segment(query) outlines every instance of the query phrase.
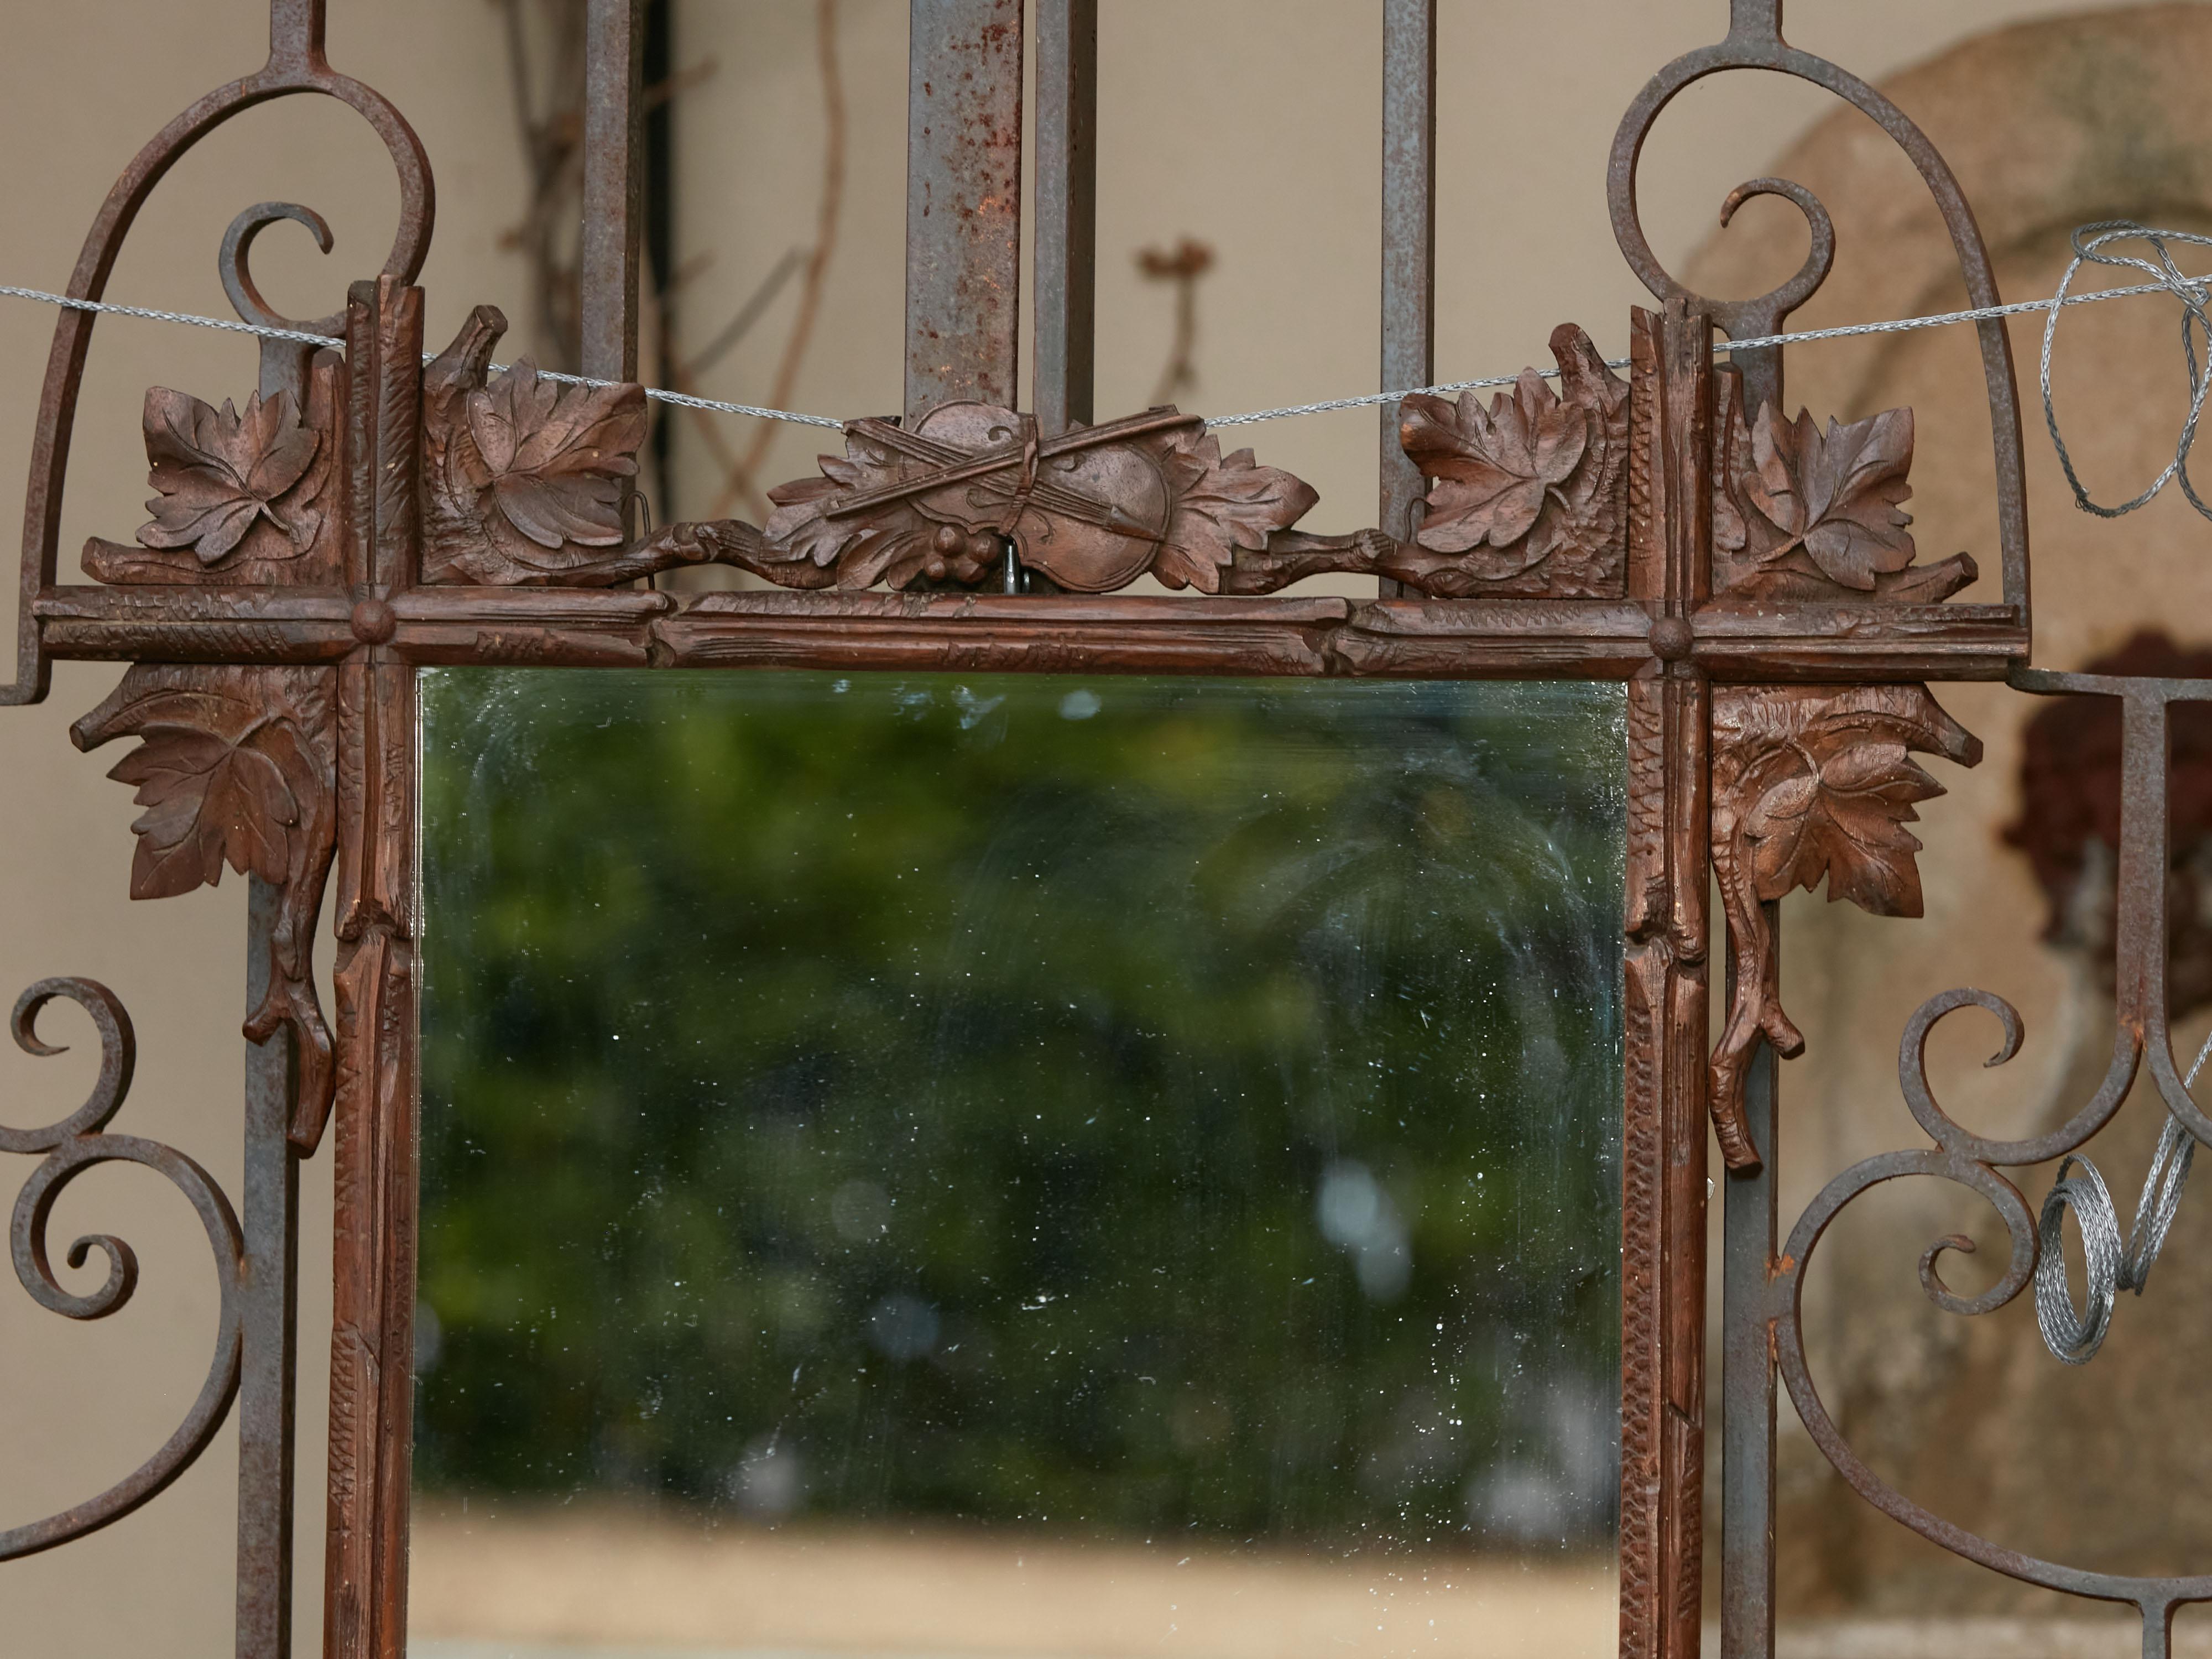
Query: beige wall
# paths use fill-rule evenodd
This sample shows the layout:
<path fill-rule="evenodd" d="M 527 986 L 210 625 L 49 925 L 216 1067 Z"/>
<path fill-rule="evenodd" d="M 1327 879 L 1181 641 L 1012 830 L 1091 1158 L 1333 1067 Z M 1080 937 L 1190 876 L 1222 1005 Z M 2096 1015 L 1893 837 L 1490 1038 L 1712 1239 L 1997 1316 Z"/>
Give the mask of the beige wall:
<path fill-rule="evenodd" d="M 1200 383 L 1185 404 L 1215 412 L 1372 389 L 1379 55 L 1372 0 L 1108 0 L 1102 32 L 1099 412 L 1144 402 L 1167 349 L 1168 295 L 1135 276 L 1133 250 L 1193 234 L 1220 255 L 1201 295 Z M 1721 30 L 1723 0 L 1445 0 L 1438 371 L 1449 376 L 1510 370 L 1536 356 L 1554 323 L 1572 318 L 1617 352 L 1637 290 L 1612 244 L 1601 186 L 1617 115 L 1653 67 Z M 125 997 L 141 1035 L 139 1084 L 117 1127 L 173 1143 L 236 1186 L 240 885 L 138 907 L 124 898 L 132 807 L 64 730 L 113 683 L 114 669 L 63 665 L 47 705 L 0 714 L 10 856 L 0 871 L 0 991 L 58 971 L 93 975 Z M 213 1283 L 189 1212 L 150 1177 L 126 1170 L 93 1176 L 61 1209 L 55 1237 L 112 1225 L 137 1244 L 146 1271 L 137 1304 L 112 1322 L 76 1327 L 0 1285 L 0 1525 L 46 1514 L 121 1476 L 169 1431 L 197 1385 L 212 1322 Z M 252 0 L 11 0 L 0 64 L 0 204 L 8 216 L 0 282 L 59 288 L 106 184 L 171 112 L 258 61 L 264 30 Z M 822 113 L 805 0 L 685 0 L 681 58 L 719 66 L 679 106 L 684 252 L 712 256 L 686 300 L 699 328 L 720 320 L 783 251 L 813 234 Z M 287 228 L 267 236 L 263 282 L 277 303 L 319 313 L 382 257 L 394 194 L 375 142 L 343 110 L 294 100 L 251 112 L 181 166 L 143 218 L 109 291 L 129 301 L 222 314 L 211 254 L 224 224 L 249 202 L 289 197 L 324 210 L 339 238 L 328 261 Z M 474 0 L 336 0 L 332 60 L 387 92 L 418 125 L 438 172 L 441 225 L 425 276 L 434 337 L 485 299 L 523 317 L 521 268 L 498 235 L 519 217 L 522 175 L 491 7 Z M 228 1644 L 234 1444 L 227 1435 L 172 1492 L 143 1513 L 70 1549 L 0 1568 L 0 1649 L 58 1658 L 221 1652 Z M 838 414 L 898 404 L 905 20 L 896 0 L 846 0 L 841 52 L 852 119 L 846 203 L 822 331 L 793 392 L 798 407 Z M 144 491 L 137 404 L 149 383 L 218 397 L 251 388 L 252 353 L 237 341 L 115 319 L 97 331 L 63 544 L 135 527 Z M 1746 76 L 1692 89 L 1662 124 L 1646 155 L 1644 204 L 1654 245 L 1680 269 L 1730 184 L 1761 172 L 1826 109 L 1809 88 Z M 1978 31 L 2053 9 L 2028 0 L 1799 0 L 1792 34 L 1870 77 L 1887 75 Z M 309 1170 L 302 1354 L 303 1648 L 317 1626 L 328 1176 L 322 1158 Z M 1366 523 L 1373 484 L 1373 417 L 1349 413 L 1267 427 L 1252 439 L 1322 489 L 1317 528 Z M 26 456 L 51 314 L 0 301 L 0 455 Z M 1930 890 L 1989 853 L 1988 827 L 2008 808 L 2001 740 L 1973 815 L 1932 808 Z M 0 1115 L 17 1125 L 52 1121 L 80 1097 L 85 1057 L 37 1063 L 0 1055 Z M 1972 422 L 1971 364 L 1955 344 L 1905 348 L 1890 380 L 1922 404 L 1923 447 L 1937 409 Z M 790 297 L 703 389 L 738 398 L 764 396 Z M 2170 319 L 2081 331 L 2171 380 Z M 1774 244 L 1760 278 L 1794 265 L 1798 248 L 1779 204 L 1754 204 L 1743 222 Z M 818 434 L 781 431 L 764 471 L 770 479 L 805 471 Z M 1992 548 L 1976 472 L 1964 471 L 1968 504 L 1954 545 Z M 2033 293 L 2051 279 L 2049 247 L 2008 254 L 2007 281 Z M 2004 725 L 1979 692 L 1953 702 L 1986 736 Z M 704 495 L 696 447 L 687 438 L 685 497 Z M 2122 557 L 2130 537 L 2109 529 L 2094 547 Z M 1817 1042 L 1838 1028 L 1799 1008 Z"/>

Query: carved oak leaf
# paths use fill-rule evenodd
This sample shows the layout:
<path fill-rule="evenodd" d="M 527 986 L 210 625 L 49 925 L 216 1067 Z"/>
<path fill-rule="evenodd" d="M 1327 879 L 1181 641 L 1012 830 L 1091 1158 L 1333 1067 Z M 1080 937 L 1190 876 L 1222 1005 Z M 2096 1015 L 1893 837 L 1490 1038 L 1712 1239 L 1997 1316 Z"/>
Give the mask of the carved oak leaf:
<path fill-rule="evenodd" d="M 270 400 L 252 394 L 241 416 L 227 399 L 220 410 L 188 394 L 155 386 L 146 395 L 144 422 L 153 487 L 160 493 L 146 504 L 155 519 L 137 532 L 141 544 L 157 550 L 191 548 L 204 566 L 216 563 L 237 548 L 257 521 L 266 519 L 302 551 L 313 543 L 322 518 L 315 507 L 286 501 L 316 457 L 321 435 L 301 422 L 298 406 L 289 392 Z"/>
<path fill-rule="evenodd" d="M 1946 792 L 1909 754 L 1931 752 L 1970 767 L 1981 758 L 1981 744 L 1942 709 L 1922 684 L 1860 687 L 1716 688 L 1713 696 L 1711 850 L 1734 954 L 1735 992 L 1725 1031 L 1713 1057 L 1711 1105 L 1723 1150 L 1731 1167 L 1754 1167 L 1760 1160 L 1744 1128 L 1741 1086 L 1756 1038 L 1763 1034 L 1784 1058 L 1802 1053 L 1804 1039 L 1781 1008 L 1774 943 L 1759 904 L 1826 880 L 1830 900 L 1849 899 L 1875 915 L 1918 916 L 1923 896 L 1913 855 L 1922 845 L 1904 825 L 1917 820 L 1916 805 Z"/>
<path fill-rule="evenodd" d="M 1288 471 L 1258 465 L 1251 448 L 1239 449 L 1223 458 L 1217 437 L 1203 431 L 1179 434 L 1164 455 L 1171 505 L 1166 531 L 1152 573 L 1170 589 L 1190 586 L 1209 594 L 1221 591 L 1223 574 L 1240 551 L 1265 550 L 1271 533 L 1291 526 L 1319 501 L 1318 492 Z"/>
<path fill-rule="evenodd" d="M 289 1023 L 299 1036 L 300 1090 L 294 1134 L 310 1151 L 325 1113 L 332 1085 L 331 1043 L 312 982 L 313 935 L 335 842 L 336 742 L 331 671 L 324 667 L 134 665 L 106 700 L 71 726 L 72 741 L 84 751 L 123 736 L 143 739 L 107 775 L 137 787 L 136 802 L 147 809 L 131 826 L 137 840 L 130 891 L 135 899 L 169 896 L 219 883 L 225 865 L 279 887 L 281 897 L 266 996 L 246 1023 L 246 1036 L 262 1042 Z"/>

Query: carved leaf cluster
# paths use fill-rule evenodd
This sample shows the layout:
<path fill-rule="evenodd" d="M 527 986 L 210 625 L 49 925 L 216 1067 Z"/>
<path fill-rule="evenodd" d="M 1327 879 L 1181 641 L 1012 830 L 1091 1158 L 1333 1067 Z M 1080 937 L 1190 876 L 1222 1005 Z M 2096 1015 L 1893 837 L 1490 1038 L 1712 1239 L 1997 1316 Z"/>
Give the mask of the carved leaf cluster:
<path fill-rule="evenodd" d="M 146 503 L 153 519 L 137 531 L 136 546 L 94 539 L 84 552 L 87 572 L 104 582 L 240 583 L 335 580 L 339 528 L 328 488 L 339 442 L 337 419 L 343 364 L 335 354 L 325 354 L 309 373 L 306 412 L 290 393 L 250 396 L 242 411 L 227 400 L 219 409 L 183 392 L 155 386 L 146 393 L 143 421 L 155 496 Z"/>
<path fill-rule="evenodd" d="M 1222 457 L 1217 438 L 1201 430 L 1176 433 L 1163 454 L 1172 502 L 1167 533 L 1152 573 L 1169 588 L 1192 586 L 1206 594 L 1220 592 L 1225 573 L 1242 551 L 1264 550 L 1273 532 L 1290 527 L 1319 501 L 1317 491 L 1287 471 L 1258 464 L 1251 448 L 1239 449 Z"/>
<path fill-rule="evenodd" d="M 1418 405 L 1405 419 L 1404 445 L 1409 455 L 1439 484 L 1431 495 L 1431 513 L 1418 540 L 1438 552 L 1462 552 L 1480 544 L 1500 549 L 1519 544 L 1526 563 L 1543 558 L 1556 539 L 1563 514 L 1553 514 L 1542 537 L 1531 536 L 1546 506 L 1565 504 L 1554 493 L 1570 479 L 1588 444 L 1588 425 L 1583 410 L 1558 398 L 1534 368 L 1523 371 L 1511 395 L 1499 394 L 1486 416 L 1473 391 L 1463 393 L 1445 419 Z"/>
<path fill-rule="evenodd" d="M 332 775 L 334 742 L 327 670 L 133 665 L 112 696 L 72 728 L 78 747 L 88 749 L 125 735 L 143 739 L 107 775 L 137 787 L 136 802 L 148 810 L 131 826 L 137 841 L 131 884 L 134 898 L 168 896 L 218 883 L 224 866 L 277 884 L 283 881 Z"/>
<path fill-rule="evenodd" d="M 296 1146 L 313 1151 L 335 1086 L 331 1042 L 312 978 L 313 933 L 336 841 L 336 726 L 331 668 L 300 666 L 132 665 L 109 697 L 71 727 L 72 740 L 83 750 L 125 736 L 143 739 L 108 775 L 136 787 L 136 801 L 146 809 L 132 827 L 137 840 L 131 887 L 134 898 L 161 898 L 218 884 L 225 866 L 269 882 L 280 890 L 265 995 L 245 1023 L 245 1035 L 261 1042 L 288 1024 L 295 1031 L 299 1085 L 291 1134 Z"/>
<path fill-rule="evenodd" d="M 1922 914 L 1922 891 L 1912 855 L 1921 845 L 1904 825 L 1916 820 L 1915 805 L 1946 792 L 1911 756 L 1910 751 L 1934 753 L 1971 765 L 1980 746 L 1920 685 L 1853 688 L 1804 696 L 1779 690 L 1716 693 L 1714 787 L 1716 801 L 1743 842 L 1757 897 L 1771 901 L 1796 888 L 1814 889 L 1826 878 L 1831 900 L 1847 898 L 1875 915 L 1914 916 Z"/>
<path fill-rule="evenodd" d="M 473 487 L 488 493 L 504 522 L 540 548 L 556 552 L 568 544 L 599 548 L 618 544 L 625 532 L 620 514 L 623 481 L 636 473 L 635 453 L 644 440 L 645 422 L 643 389 L 635 385 L 592 387 L 562 385 L 542 380 L 526 359 L 465 398 L 470 446 L 457 446 L 456 456 Z"/>
<path fill-rule="evenodd" d="M 1915 442 L 1912 410 L 1896 408 L 1846 425 L 1832 418 L 1823 431 L 1805 410 L 1792 422 L 1766 404 L 1747 422 L 1735 374 L 1717 376 L 1713 502 L 1716 589 L 1762 599 L 1838 599 L 1869 597 L 1904 603 L 1939 602 L 1975 579 L 1977 566 L 1963 553 L 1930 566 L 1915 566 L 1916 544 L 1901 505 L 1912 493 L 1907 477 Z"/>
<path fill-rule="evenodd" d="M 430 549 L 434 563 L 459 569 L 478 582 L 513 583 L 556 579 L 624 540 L 622 507 L 624 483 L 636 472 L 635 455 L 646 432 L 645 399 L 637 384 L 590 388 L 545 380 L 526 360 L 486 384 L 471 386 L 441 406 L 443 419 L 430 435 Z"/>
<path fill-rule="evenodd" d="M 146 393 L 145 427 L 155 497 L 146 504 L 155 520 L 140 530 L 139 539 L 150 548 L 191 548 L 203 564 L 214 565 L 238 546 L 255 523 L 266 520 L 302 551 L 313 540 L 321 516 L 312 506 L 287 502 L 320 447 L 319 434 L 302 426 L 297 404 L 289 392 L 268 400 L 257 392 L 250 398 L 241 416 L 227 399 L 220 410 L 188 394 L 155 386 Z"/>
<path fill-rule="evenodd" d="M 424 578 L 434 584 L 610 586 L 678 566 L 710 562 L 744 563 L 761 549 L 759 531 L 737 521 L 669 525 L 639 543 L 629 544 L 623 516 L 623 498 L 647 428 L 643 387 L 634 383 L 587 387 L 548 379 L 526 360 L 489 379 L 491 356 L 507 324 L 495 307 L 476 307 L 451 345 L 426 368 L 423 379 Z"/>
<path fill-rule="evenodd" d="M 1401 441 L 1404 452 L 1433 483 L 1417 540 L 1419 548 L 1457 557 L 1464 574 L 1439 592 L 1543 592 L 1559 595 L 1595 595 L 1619 592 L 1626 562 L 1625 501 L 1629 387 L 1607 370 L 1583 331 L 1566 324 L 1553 332 L 1552 345 L 1560 367 L 1559 393 L 1533 368 L 1524 372 L 1510 393 L 1498 393 L 1486 409 L 1472 390 L 1452 401 L 1425 393 L 1408 396 L 1401 404 Z"/>
<path fill-rule="evenodd" d="M 923 574 L 935 555 L 936 568 L 927 572 L 933 579 L 973 582 L 985 575 L 985 556 L 962 544 L 940 552 L 933 547 L 936 526 L 909 500 L 893 502 L 866 514 L 831 518 L 828 511 L 843 497 L 901 482 L 905 473 L 899 453 L 858 430 L 848 433 L 845 456 L 817 455 L 818 477 L 787 482 L 767 491 L 775 509 L 761 530 L 765 544 L 762 573 L 783 586 L 866 587 L 881 580 L 902 588 Z"/>
<path fill-rule="evenodd" d="M 628 547 L 623 501 L 647 428 L 644 392 L 636 383 L 586 387 L 547 379 L 527 359 L 491 379 L 491 353 L 507 326 L 496 307 L 477 307 L 454 341 L 424 372 L 425 579 L 438 583 L 604 586 L 720 555 L 722 539 L 697 533 L 658 536 L 649 546 Z"/>
<path fill-rule="evenodd" d="M 1781 1007 L 1773 939 L 1759 905 L 1826 880 L 1830 900 L 1848 899 L 1877 915 L 1918 916 L 1923 896 L 1914 856 L 1921 845 L 1905 825 L 1917 820 L 1916 805 L 1946 792 L 1910 755 L 1935 753 L 1966 766 L 1978 763 L 1982 746 L 1918 684 L 1853 687 L 1721 688 L 1713 694 L 1711 850 L 1735 960 L 1735 992 L 1727 1025 L 1713 1058 L 1711 1106 L 1724 1155 L 1734 1168 L 1759 1163 L 1744 1127 L 1742 1084 L 1756 1041 L 1762 1034 L 1785 1057 L 1802 1052 L 1803 1039 Z"/>

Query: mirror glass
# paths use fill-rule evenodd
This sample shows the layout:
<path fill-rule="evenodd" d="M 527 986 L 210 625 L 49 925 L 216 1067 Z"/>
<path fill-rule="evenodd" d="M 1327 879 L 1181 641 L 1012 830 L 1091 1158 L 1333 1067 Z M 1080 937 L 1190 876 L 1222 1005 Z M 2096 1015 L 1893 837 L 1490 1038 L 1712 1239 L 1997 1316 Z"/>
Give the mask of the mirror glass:
<path fill-rule="evenodd" d="M 1601 1655 L 1615 1648 L 1624 692 L 1618 685 L 465 670 L 423 673 L 424 1030 L 410 1637 L 418 1659 L 796 1653 L 1004 1656 Z"/>

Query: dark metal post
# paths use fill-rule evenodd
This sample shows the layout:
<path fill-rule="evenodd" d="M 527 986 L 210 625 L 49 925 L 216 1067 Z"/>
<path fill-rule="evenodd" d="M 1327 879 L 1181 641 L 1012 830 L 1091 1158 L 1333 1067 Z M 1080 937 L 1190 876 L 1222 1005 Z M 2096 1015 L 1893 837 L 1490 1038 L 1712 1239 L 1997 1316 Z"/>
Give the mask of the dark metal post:
<path fill-rule="evenodd" d="M 295 1503 L 299 1157 L 289 1137 L 295 1091 L 291 1030 L 285 1026 L 264 1042 L 246 1047 L 241 1231 L 245 1240 L 240 1378 L 238 1401 L 239 1452 L 235 1651 L 240 1659 L 289 1659 L 291 1643 Z M 270 978 L 271 937 L 278 924 L 283 888 L 254 875 L 248 879 L 246 1008 L 259 1006 Z"/>
<path fill-rule="evenodd" d="M 586 26 L 581 262 L 581 371 L 588 376 L 616 380 L 634 380 L 637 376 L 641 221 L 642 147 L 640 133 L 644 0 L 589 0 Z"/>
<path fill-rule="evenodd" d="M 1437 0 L 1384 0 L 1383 46 L 1380 391 L 1425 385 L 1432 381 L 1435 289 L 1436 67 Z M 1398 437 L 1399 404 L 1394 400 L 1380 408 L 1378 526 L 1393 537 L 1409 539 L 1414 530 L 1413 514 L 1425 490 L 1419 470 L 1404 456 Z M 1386 598 L 1401 591 L 1397 583 L 1382 581 Z"/>
<path fill-rule="evenodd" d="M 1044 436 L 1093 421 L 1095 216 L 1097 0 L 1037 0 L 1035 358 L 1032 402 Z"/>
<path fill-rule="evenodd" d="M 1022 0 L 911 0 L 907 233 L 905 409 L 909 422 L 934 404 L 964 398 L 1011 407 L 1017 400 L 1024 10 Z"/>
<path fill-rule="evenodd" d="M 1774 1443 L 1778 1389 L 1772 1346 L 1771 1282 L 1778 1223 L 1778 1056 L 1763 1037 L 1757 1043 L 1744 1079 L 1745 1128 L 1764 1158 L 1757 1170 L 1728 1171 L 1723 1194 L 1722 1286 L 1721 1659 L 1771 1659 L 1774 1640 Z M 1778 346 L 1731 353 L 1731 363 L 1742 378 L 1745 409 L 1755 413 L 1764 404 L 1783 408 L 1784 348 Z M 1779 331 L 1787 312 L 1778 308 L 1744 325 L 1761 335 Z M 1762 904 L 1775 957 L 1780 954 L 1779 902 Z M 1733 951 L 1727 976 L 1732 1001 L 1735 984 Z"/>
<path fill-rule="evenodd" d="M 262 1043 L 247 1042 L 245 1058 L 245 1116 L 240 1218 L 244 1243 L 240 1388 L 235 1651 L 239 1659 L 289 1659 L 292 1630 L 295 1494 L 299 1154 L 289 1136 L 297 1083 L 291 1030 L 286 1026 Z M 283 888 L 257 875 L 248 877 L 246 1008 L 256 1010 L 267 994 Z M 304 398 L 310 348 L 291 341 L 262 340 L 258 388 L 264 396 Z"/>

